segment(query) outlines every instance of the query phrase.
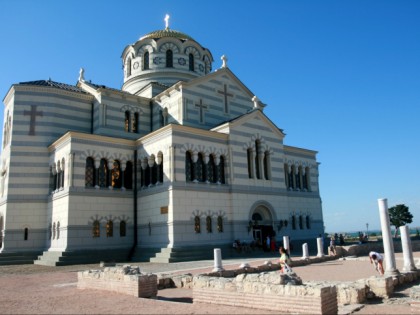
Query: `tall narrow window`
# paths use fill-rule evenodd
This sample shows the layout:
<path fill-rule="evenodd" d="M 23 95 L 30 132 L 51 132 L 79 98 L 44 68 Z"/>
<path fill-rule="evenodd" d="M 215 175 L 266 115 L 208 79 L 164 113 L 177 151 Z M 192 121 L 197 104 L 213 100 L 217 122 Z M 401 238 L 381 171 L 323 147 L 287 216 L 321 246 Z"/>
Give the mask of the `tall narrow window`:
<path fill-rule="evenodd" d="M 120 223 L 120 237 L 125 237 L 126 235 L 126 223 L 123 219 Z"/>
<path fill-rule="evenodd" d="M 290 186 L 289 178 L 289 174 L 288 169 L 289 169 L 288 164 L 285 163 L 284 165 L 284 169 L 285 183 L 286 188 L 288 189 Z"/>
<path fill-rule="evenodd" d="M 311 190 L 310 185 L 310 169 L 311 168 L 307 167 L 305 169 L 305 177 L 304 181 L 305 187 L 309 192 Z"/>
<path fill-rule="evenodd" d="M 127 161 L 125 170 L 124 171 L 124 187 L 127 189 L 132 189 L 132 178 L 133 170 L 132 163 L 131 161 Z"/>
<path fill-rule="evenodd" d="M 173 67 L 173 54 L 172 50 L 167 50 L 166 53 L 166 67 Z"/>
<path fill-rule="evenodd" d="M 56 236 L 58 240 L 60 237 L 60 223 L 58 220 L 56 228 Z"/>
<path fill-rule="evenodd" d="M 152 183 L 154 186 L 157 182 L 158 170 L 158 166 L 155 160 L 154 163 L 151 169 L 152 173 Z"/>
<path fill-rule="evenodd" d="M 106 225 L 106 236 L 109 237 L 113 237 L 113 221 L 111 220 L 109 220 Z"/>
<path fill-rule="evenodd" d="M 52 239 L 55 239 L 56 237 L 56 223 L 54 222 L 52 226 Z"/>
<path fill-rule="evenodd" d="M 192 159 L 191 152 L 187 151 L 186 153 L 185 162 L 185 170 L 186 180 L 187 182 L 191 182 L 193 179 L 193 164 Z"/>
<path fill-rule="evenodd" d="M 158 166 L 158 181 L 161 183 L 163 183 L 163 155 L 160 151 L 158 154 L 158 159 L 160 162 L 160 164 Z"/>
<path fill-rule="evenodd" d="M 130 124 L 130 113 L 131 112 L 127 111 L 125 113 L 125 132 L 129 132 Z"/>
<path fill-rule="evenodd" d="M 107 160 L 105 159 L 101 159 L 100 163 L 99 172 L 99 179 L 98 177 L 100 187 L 108 187 L 108 171 Z"/>
<path fill-rule="evenodd" d="M 255 140 L 255 144 L 256 152 L 255 161 L 256 175 L 257 179 L 261 179 L 261 171 L 260 164 L 261 166 L 260 155 L 260 142 L 258 139 L 256 142 Z"/>
<path fill-rule="evenodd" d="M 213 154 L 209 156 L 209 161 L 207 165 L 207 178 L 210 183 L 214 183 L 215 181 L 214 171 L 215 167 Z"/>
<path fill-rule="evenodd" d="M 194 228 L 196 233 L 200 233 L 201 231 L 201 225 L 200 218 L 199 216 L 195 216 L 194 223 Z"/>
<path fill-rule="evenodd" d="M 86 160 L 85 177 L 85 186 L 88 187 L 94 187 L 95 183 L 95 170 L 94 161 L 92 157 L 88 157 Z"/>
<path fill-rule="evenodd" d="M 189 69 L 190 71 L 194 71 L 194 55 L 190 53 L 189 56 Z"/>
<path fill-rule="evenodd" d="M 265 150 L 263 163 L 264 165 L 264 175 L 266 180 L 270 180 L 270 159 L 269 152 Z"/>
<path fill-rule="evenodd" d="M 24 228 L 24 239 L 25 241 L 28 240 L 29 234 L 29 232 L 28 228 Z"/>
<path fill-rule="evenodd" d="M 63 188 L 64 188 L 65 171 L 65 161 L 66 160 L 62 159 L 61 166 L 60 183 L 60 187 Z"/>
<path fill-rule="evenodd" d="M 122 179 L 121 178 L 121 174 L 120 163 L 118 160 L 114 160 L 113 164 L 112 175 L 111 173 L 112 179 L 112 187 L 117 188 L 121 188 Z"/>
<path fill-rule="evenodd" d="M 222 157 L 221 155 L 218 169 L 219 173 L 219 181 L 221 184 L 225 184 L 225 159 L 223 155 Z"/>
<path fill-rule="evenodd" d="M 143 59 L 143 70 L 149 70 L 149 53 L 147 50 L 144 54 Z"/>
<path fill-rule="evenodd" d="M 301 215 L 299 215 L 299 228 L 302 229 L 304 228 L 303 221 L 303 216 Z"/>
<path fill-rule="evenodd" d="M 134 118 L 132 124 L 132 132 L 134 133 L 138 133 L 138 129 L 139 117 L 139 113 L 135 112 L 137 113 L 134 113 Z"/>
<path fill-rule="evenodd" d="M 292 229 L 295 230 L 296 228 L 296 218 L 294 214 L 292 217 Z"/>
<path fill-rule="evenodd" d="M 310 229 L 310 217 L 308 214 L 306 217 L 306 225 L 307 229 Z"/>
<path fill-rule="evenodd" d="M 92 235 L 95 239 L 95 237 L 100 237 L 100 224 L 98 220 L 96 220 L 93 222 L 92 229 Z"/>
<path fill-rule="evenodd" d="M 206 219 L 206 228 L 208 233 L 212 233 L 212 220 L 211 216 L 207 216 Z"/>
<path fill-rule="evenodd" d="M 248 174 L 249 178 L 253 178 L 253 155 L 252 150 L 253 149 L 249 148 L 247 150 L 247 156 L 248 170 Z"/>
<path fill-rule="evenodd" d="M 223 220 L 222 216 L 219 215 L 217 219 L 217 226 L 218 232 L 221 232 L 219 233 L 223 232 Z"/>
<path fill-rule="evenodd" d="M 206 181 L 205 170 L 205 166 L 203 157 L 202 153 L 200 153 L 198 154 L 197 167 L 197 177 L 196 177 L 199 182 L 203 182 Z"/>

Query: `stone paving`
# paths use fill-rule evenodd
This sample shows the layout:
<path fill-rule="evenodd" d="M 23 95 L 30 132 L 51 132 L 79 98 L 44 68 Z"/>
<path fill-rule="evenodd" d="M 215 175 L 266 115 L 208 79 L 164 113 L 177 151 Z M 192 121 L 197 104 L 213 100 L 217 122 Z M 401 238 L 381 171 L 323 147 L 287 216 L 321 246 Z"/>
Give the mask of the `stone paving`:
<path fill-rule="evenodd" d="M 143 299 L 95 290 L 83 290 L 77 289 L 77 271 L 93 269 L 100 269 L 99 264 L 56 267 L 29 265 L 0 266 L 0 286 L 2 290 L 0 297 L 0 314 L 7 314 L 95 314 L 99 313 L 106 314 L 170 314 L 261 314 L 260 310 L 248 308 L 203 304 L 192 304 L 192 289 L 169 289 L 159 290 L 157 300 Z M 375 269 L 369 262 L 368 256 L 355 258 L 340 259 L 305 266 L 293 267 L 294 270 L 303 281 L 354 281 L 375 276 Z M 419 280 L 415 283 L 398 288 L 391 298 L 382 300 L 374 300 L 364 305 L 353 305 L 339 308 L 339 314 L 410 314 L 410 289 L 420 285 Z M 144 273 L 153 273 L 159 275 L 199 274 L 212 271 L 214 264 L 213 260 L 198 261 L 166 264 L 156 263 L 136 263 Z M 258 266 L 269 260 L 277 263 L 278 255 L 268 253 L 267 257 L 223 260 L 223 267 L 228 270 L 237 268 L 241 264 L 246 262 L 251 266 Z M 396 253 L 397 268 L 402 271 L 403 263 L 402 253 Z M 420 252 L 415 252 L 414 257 L 417 264 L 420 260 Z M 276 314 L 267 310 L 266 314 Z M 300 257 L 293 257 L 296 261 Z"/>

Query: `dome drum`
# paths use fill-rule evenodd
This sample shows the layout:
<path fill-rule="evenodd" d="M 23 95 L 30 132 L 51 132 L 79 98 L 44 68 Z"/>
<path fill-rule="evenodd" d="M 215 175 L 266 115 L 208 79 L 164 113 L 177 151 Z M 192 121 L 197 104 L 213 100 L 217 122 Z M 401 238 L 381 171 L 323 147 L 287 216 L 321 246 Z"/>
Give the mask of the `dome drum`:
<path fill-rule="evenodd" d="M 122 90 L 135 94 L 151 82 L 158 82 L 169 86 L 179 81 L 188 81 L 194 78 L 206 75 L 211 72 L 213 59 L 210 51 L 200 45 L 188 35 L 168 29 L 152 32 L 142 37 L 135 43 L 126 47 L 122 55 L 124 72 L 124 82 Z M 164 82 L 159 79 L 165 77 Z M 168 74 L 170 78 L 168 81 Z"/>

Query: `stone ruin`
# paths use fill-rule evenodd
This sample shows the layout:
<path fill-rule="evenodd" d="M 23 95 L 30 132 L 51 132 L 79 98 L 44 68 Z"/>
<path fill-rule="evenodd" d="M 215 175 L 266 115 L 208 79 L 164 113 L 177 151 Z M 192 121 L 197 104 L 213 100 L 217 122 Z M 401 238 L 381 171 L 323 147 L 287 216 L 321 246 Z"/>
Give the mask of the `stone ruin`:
<path fill-rule="evenodd" d="M 157 294 L 157 276 L 153 274 L 141 274 L 139 266 L 121 265 L 123 266 L 105 267 L 103 271 L 99 270 L 90 270 L 78 272 L 78 280 L 77 287 L 80 289 L 93 289 L 104 290 L 145 298 L 156 298 Z"/>
<path fill-rule="evenodd" d="M 304 283 L 295 273 L 281 274 L 277 271 L 271 271 L 259 272 L 257 268 L 240 268 L 242 269 L 208 273 L 193 277 L 193 303 L 201 303 L 220 304 L 277 311 L 283 313 L 322 314 L 336 314 L 338 311 L 337 298 L 337 290 L 335 286 L 326 284 Z M 257 273 L 249 273 L 249 271 L 257 271 Z"/>

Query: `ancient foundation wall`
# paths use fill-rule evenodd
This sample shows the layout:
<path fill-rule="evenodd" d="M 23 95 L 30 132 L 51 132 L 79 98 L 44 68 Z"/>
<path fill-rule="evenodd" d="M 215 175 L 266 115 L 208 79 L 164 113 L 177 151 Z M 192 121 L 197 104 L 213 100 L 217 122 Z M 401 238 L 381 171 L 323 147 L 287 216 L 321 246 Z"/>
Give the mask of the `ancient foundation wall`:
<path fill-rule="evenodd" d="M 80 289 L 93 289 L 104 290 L 145 298 L 155 298 L 157 295 L 157 276 L 152 274 L 141 274 L 138 267 L 132 267 L 128 265 L 123 266 L 111 267 L 106 267 L 103 271 L 95 270 L 82 271 L 78 272 L 78 280 L 77 287 Z"/>
<path fill-rule="evenodd" d="M 276 272 L 263 272 L 258 274 L 240 274 L 235 277 L 230 278 L 201 275 L 195 276 L 193 280 L 193 299 L 194 303 L 198 302 L 229 305 L 276 311 L 283 313 L 322 314 L 336 314 L 338 311 L 336 286 L 324 284 L 302 284 L 299 278 Z"/>

